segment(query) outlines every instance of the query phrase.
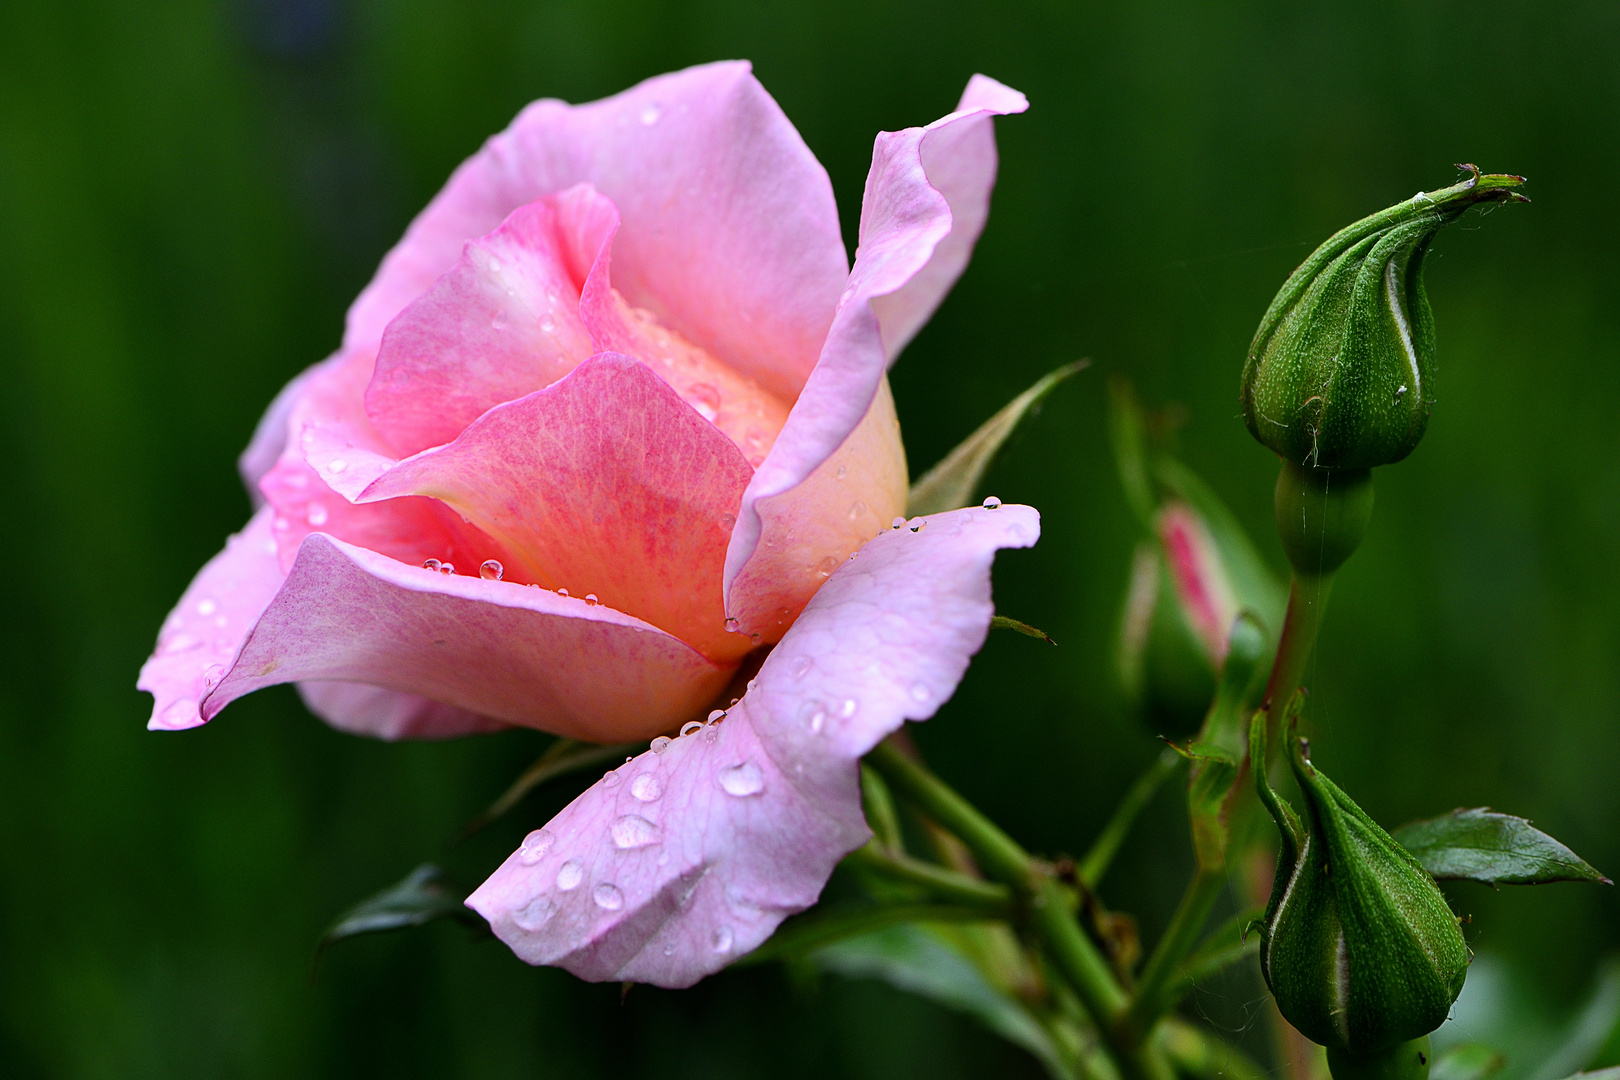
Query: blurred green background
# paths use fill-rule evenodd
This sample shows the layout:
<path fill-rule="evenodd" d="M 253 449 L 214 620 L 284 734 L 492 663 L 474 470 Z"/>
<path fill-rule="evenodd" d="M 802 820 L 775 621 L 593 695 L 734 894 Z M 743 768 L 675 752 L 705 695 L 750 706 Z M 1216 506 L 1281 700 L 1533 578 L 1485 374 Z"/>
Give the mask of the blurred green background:
<path fill-rule="evenodd" d="M 338 342 L 343 311 L 402 228 L 459 162 L 533 97 L 589 100 L 666 70 L 721 57 L 746 56 L 831 173 L 851 246 L 873 135 L 944 114 L 975 70 L 1026 91 L 1031 112 L 998 123 L 1003 167 L 989 226 L 970 270 L 893 376 L 914 475 L 1038 374 L 1081 355 L 1096 364 L 1058 392 L 997 463 L 988 488 L 1045 513 L 1038 549 L 1000 557 L 997 606 L 1054 633 L 1060 649 L 997 634 L 950 705 L 917 736 L 938 769 L 1036 850 L 1079 851 L 1157 742 L 1124 712 L 1108 656 L 1134 535 L 1104 439 L 1104 377 L 1126 372 L 1147 400 L 1186 406 L 1181 448 L 1282 566 L 1269 515 L 1275 464 L 1237 419 L 1237 371 L 1255 323 L 1285 274 L 1331 230 L 1417 190 L 1452 183 L 1456 160 L 1529 175 L 1534 202 L 1442 233 L 1427 271 L 1439 331 L 1441 396 L 1425 442 L 1406 464 L 1381 471 L 1371 537 L 1341 576 L 1311 678 L 1317 760 L 1387 825 L 1468 804 L 1524 813 L 1611 874 L 1620 868 L 1620 500 L 1617 223 L 1610 183 L 1620 156 L 1620 8 L 1609 2 L 926 3 L 907 0 L 591 4 L 553 0 L 177 0 L 167 3 L 7 0 L 0 13 L 0 444 L 8 480 L 0 636 L 0 1074 L 11 1077 L 1037 1076 L 1037 1065 L 972 1023 L 877 984 L 830 977 L 806 987 L 773 968 L 719 975 L 687 993 L 583 985 L 447 924 L 340 946 L 311 982 L 313 943 L 336 911 L 434 857 L 471 885 L 569 795 L 553 790 L 453 854 L 445 841 L 537 752 L 544 738 L 527 731 L 439 745 L 380 745 L 328 731 L 284 688 L 255 695 L 190 734 L 149 734 L 134 680 L 162 618 L 193 573 L 248 516 L 233 460 L 275 389 Z M 1572 1009 L 1620 937 L 1616 891 L 1569 885 L 1497 893 L 1465 885 L 1451 893 L 1492 971 L 1521 980 L 1531 1024 Z M 1109 903 L 1136 912 L 1150 941 L 1164 923 L 1190 859 L 1174 796 L 1166 792 L 1104 888 Z M 1265 989 L 1250 975 L 1201 991 L 1191 1005 L 1247 1041 Z"/>

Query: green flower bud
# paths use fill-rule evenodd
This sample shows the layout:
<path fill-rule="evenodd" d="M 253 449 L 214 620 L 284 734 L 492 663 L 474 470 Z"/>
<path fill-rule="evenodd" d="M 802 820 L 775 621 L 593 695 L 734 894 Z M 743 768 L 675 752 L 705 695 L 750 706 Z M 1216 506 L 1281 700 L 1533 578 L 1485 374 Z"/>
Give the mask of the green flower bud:
<path fill-rule="evenodd" d="M 1328 1048 L 1327 1057 L 1332 1080 L 1428 1080 L 1432 1056 L 1429 1036 L 1425 1036 L 1365 1057 L 1350 1056 L 1333 1048 Z"/>
<path fill-rule="evenodd" d="M 1256 439 L 1288 461 L 1329 469 L 1366 469 L 1402 460 L 1421 440 L 1434 402 L 1434 323 L 1422 281 L 1423 260 L 1434 234 L 1477 202 L 1529 201 L 1514 189 L 1525 182 L 1523 176 L 1483 175 L 1472 165 L 1464 165 L 1473 175 L 1458 185 L 1418 195 L 1343 229 L 1319 247 L 1287 280 L 1262 319 L 1244 366 L 1240 402 L 1245 422 Z"/>
<path fill-rule="evenodd" d="M 1282 850 L 1262 930 L 1260 959 L 1264 976 L 1284 1017 L 1304 1035 L 1336 1052 L 1341 1061 L 1372 1068 L 1390 1048 L 1426 1035 L 1444 1021 L 1466 978 L 1469 954 L 1457 920 L 1435 883 L 1422 866 L 1309 761 L 1307 744 L 1294 730 L 1299 698 L 1296 694 L 1285 721 L 1289 760 L 1308 807 L 1303 819 L 1267 785 L 1263 769 L 1256 769 L 1257 790 L 1282 833 Z M 1251 760 L 1265 761 L 1265 715 L 1261 713 L 1251 729 Z M 1382 1076 L 1383 1072 L 1351 1072 L 1345 1076 Z"/>

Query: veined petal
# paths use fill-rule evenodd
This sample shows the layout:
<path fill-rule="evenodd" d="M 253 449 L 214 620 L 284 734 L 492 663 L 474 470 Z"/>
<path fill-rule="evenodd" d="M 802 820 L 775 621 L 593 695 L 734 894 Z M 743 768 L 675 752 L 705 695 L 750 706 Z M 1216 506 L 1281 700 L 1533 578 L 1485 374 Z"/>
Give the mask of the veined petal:
<path fill-rule="evenodd" d="M 944 296 L 965 265 L 984 222 L 996 167 L 992 117 L 1028 107 L 1022 95 L 980 75 L 973 77 L 958 110 L 930 125 L 878 136 L 864 197 L 858 255 L 819 359 L 772 450 L 750 481 L 727 554 L 725 576 L 728 611 L 753 610 L 761 606 L 731 595 L 756 552 L 781 546 L 765 533 L 767 518 L 760 505 L 768 500 L 795 498 L 794 492 L 835 454 L 870 412 L 887 367 Z M 897 435 L 891 452 L 900 452 Z"/>
<path fill-rule="evenodd" d="M 832 317 L 848 269 L 830 183 L 824 170 L 744 62 L 724 62 L 660 76 L 607 99 L 575 107 L 553 99 L 535 102 L 461 167 L 384 260 L 377 275 L 349 311 L 346 348 L 375 348 L 388 322 L 456 263 L 465 241 L 491 231 L 518 206 L 581 183 L 590 183 L 617 205 L 624 224 L 614 255 L 618 289 L 633 306 L 650 310 L 663 325 L 783 398 L 792 399 L 810 373 Z"/>
<path fill-rule="evenodd" d="M 732 669 L 715 665 L 669 634 L 620 612 L 534 587 L 428 571 L 318 533 L 305 538 L 291 571 L 222 678 L 202 700 L 202 719 L 210 719 L 235 698 L 266 686 L 295 681 L 360 683 L 421 696 L 480 716 L 592 741 L 615 742 L 668 730 L 703 709 L 725 686 Z"/>
<path fill-rule="evenodd" d="M 136 688 L 152 693 L 155 699 L 149 729 L 176 730 L 202 725 L 200 703 L 225 675 L 247 635 L 284 580 L 271 527 L 274 510 L 262 506 L 239 533 L 228 538 L 225 548 L 200 570 L 165 621 L 153 653 L 141 668 Z"/>
<path fill-rule="evenodd" d="M 1031 546 L 1039 536 L 1039 515 L 1029 507 L 1005 506 L 996 511 L 962 510 L 936 515 L 919 529 L 884 533 L 830 578 L 765 663 L 745 696 L 723 720 L 640 755 L 595 784 L 534 835 L 467 899 L 518 956 L 533 964 L 554 964 L 592 981 L 634 980 L 670 987 L 686 987 L 760 945 L 785 917 L 814 903 L 837 861 L 870 837 L 860 809 L 858 758 L 907 719 L 927 719 L 953 693 L 971 657 L 984 642 L 991 616 L 989 568 L 998 548 Z"/>
<path fill-rule="evenodd" d="M 716 660 L 732 661 L 753 647 L 747 636 L 727 632 L 718 575 L 741 493 L 751 472 L 736 446 L 684 402 L 643 363 L 608 352 L 590 359 L 552 386 L 490 410 L 450 444 L 407 459 L 376 480 L 362 497 L 368 501 L 423 494 L 447 503 L 521 559 L 528 579 L 581 596 L 594 593 L 605 605 L 634 613 Z"/>

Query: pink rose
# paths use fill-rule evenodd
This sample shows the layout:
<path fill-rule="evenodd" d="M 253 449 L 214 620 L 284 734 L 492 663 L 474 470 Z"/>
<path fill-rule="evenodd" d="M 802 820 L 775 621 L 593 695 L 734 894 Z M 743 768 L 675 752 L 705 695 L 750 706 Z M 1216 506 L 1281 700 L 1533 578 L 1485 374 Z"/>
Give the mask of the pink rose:
<path fill-rule="evenodd" d="M 849 269 L 828 178 L 745 62 L 678 71 L 588 106 L 540 100 L 456 171 L 352 306 L 340 352 L 296 378 L 273 402 L 240 464 L 261 508 L 198 575 L 166 623 L 138 684 L 155 695 L 151 728 L 195 727 L 247 691 L 293 680 L 312 709 L 338 728 L 390 738 L 448 736 L 518 724 L 603 743 L 668 733 L 741 694 L 725 720 L 656 747 L 594 786 L 513 856 L 470 901 L 525 960 L 560 964 L 586 977 L 687 984 L 754 947 L 788 914 L 813 904 L 835 861 L 865 840 L 856 759 L 905 720 L 929 717 L 952 692 L 990 622 L 989 565 L 996 548 L 1034 543 L 1040 519 L 1027 507 L 954 511 L 891 530 L 907 499 L 906 464 L 885 372 L 964 268 L 987 214 L 996 165 L 991 116 L 1024 110 L 1023 95 L 975 75 L 957 111 L 927 127 L 879 135 L 863 201 L 859 253 Z"/>

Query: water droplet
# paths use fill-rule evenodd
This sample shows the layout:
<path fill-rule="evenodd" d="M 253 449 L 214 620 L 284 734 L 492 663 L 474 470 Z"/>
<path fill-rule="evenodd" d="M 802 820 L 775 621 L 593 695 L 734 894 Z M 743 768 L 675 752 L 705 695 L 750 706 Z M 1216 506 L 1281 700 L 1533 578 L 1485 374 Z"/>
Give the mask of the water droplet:
<path fill-rule="evenodd" d="M 717 709 L 711 711 L 708 715 L 706 723 L 713 723 L 725 717 L 726 714 L 724 710 Z"/>
<path fill-rule="evenodd" d="M 491 320 L 491 325 L 494 330 L 501 331 L 506 330 L 509 324 L 507 314 L 504 309 L 496 312 Z"/>
<path fill-rule="evenodd" d="M 204 670 L 203 677 L 205 685 L 210 688 L 216 685 L 225 672 L 225 667 L 221 664 L 211 664 Z"/>
<path fill-rule="evenodd" d="M 323 526 L 328 520 L 329 515 L 325 506 L 318 502 L 311 502 L 308 506 L 306 512 L 306 518 L 309 525 L 316 528 Z"/>
<path fill-rule="evenodd" d="M 914 533 L 919 532 L 927 523 L 927 519 L 920 517 L 914 517 L 907 523 L 910 530 Z"/>
<path fill-rule="evenodd" d="M 179 634 L 167 640 L 160 649 L 160 653 L 167 655 L 191 650 L 198 647 L 202 644 L 200 640 L 188 634 Z"/>
<path fill-rule="evenodd" d="M 642 773 L 633 779 L 629 790 L 632 796 L 642 802 L 651 802 L 660 798 L 663 792 L 662 784 L 657 775 L 650 773 Z M 668 742 L 667 737 L 665 741 L 666 747 Z"/>
<path fill-rule="evenodd" d="M 704 727 L 703 723 L 699 721 L 689 721 L 683 725 L 679 732 L 679 737 L 684 737 L 694 733 Z"/>
<path fill-rule="evenodd" d="M 622 908 L 624 904 L 624 895 L 614 884 L 604 882 L 597 885 L 592 894 L 594 902 L 602 909 L 608 911 L 616 911 Z"/>
<path fill-rule="evenodd" d="M 663 947 L 662 951 L 664 956 L 668 957 L 673 955 L 675 951 L 675 945 L 672 943 L 666 943 Z"/>
<path fill-rule="evenodd" d="M 867 512 L 867 507 L 865 503 L 861 501 L 856 501 L 850 507 L 848 511 L 848 516 L 851 521 L 856 520 Z"/>
<path fill-rule="evenodd" d="M 910 694 L 913 699 L 918 702 L 927 702 L 932 695 L 930 688 L 925 684 L 921 682 L 917 682 L 912 685 L 910 689 Z"/>
<path fill-rule="evenodd" d="M 836 479 L 841 480 L 845 479 L 847 472 L 847 466 L 840 465 L 836 472 Z"/>
<path fill-rule="evenodd" d="M 439 568 L 440 573 L 448 575 L 453 575 L 455 572 L 455 567 L 453 563 L 447 562 L 442 562 Z"/>
<path fill-rule="evenodd" d="M 286 531 L 291 528 L 290 521 L 284 516 L 279 515 L 274 519 L 273 528 L 277 531 Z"/>
<path fill-rule="evenodd" d="M 839 715 L 843 718 L 848 718 L 854 715 L 858 707 L 858 702 L 852 698 L 847 698 L 841 704 L 839 708 Z"/>
<path fill-rule="evenodd" d="M 622 782 L 622 776 L 615 770 L 608 770 L 604 775 L 602 780 L 604 787 L 615 787 Z"/>
<path fill-rule="evenodd" d="M 496 259 L 490 258 L 488 262 L 488 267 L 491 272 L 499 273 L 502 267 L 500 262 Z"/>
<path fill-rule="evenodd" d="M 746 797 L 758 794 L 764 788 L 764 779 L 759 767 L 750 761 L 725 767 L 719 771 L 718 780 L 721 787 L 727 794 L 736 797 Z"/>
<path fill-rule="evenodd" d="M 422 568 L 432 571 L 438 571 L 442 565 L 440 560 L 429 558 L 422 563 Z"/>
<path fill-rule="evenodd" d="M 504 567 L 500 561 L 493 559 L 488 559 L 481 563 L 479 569 L 480 577 L 485 580 L 499 581 L 503 579 Z"/>
<path fill-rule="evenodd" d="M 826 709 L 819 701 L 812 700 L 805 703 L 800 710 L 800 719 L 813 734 L 821 732 L 826 719 Z"/>
<path fill-rule="evenodd" d="M 983 503 L 983 508 L 987 510 L 996 510 L 1002 505 L 1000 498 L 993 496 L 988 496 Z"/>
<path fill-rule="evenodd" d="M 342 459 L 333 459 L 328 466 L 328 470 L 333 474 L 341 473 L 346 469 L 347 465 L 346 461 Z"/>
<path fill-rule="evenodd" d="M 733 945 L 733 933 L 729 927 L 722 925 L 714 930 L 711 936 L 711 948 L 717 953 L 726 953 L 730 951 Z"/>
<path fill-rule="evenodd" d="M 592 593 L 589 593 L 583 598 L 588 606 L 597 606 L 600 601 L 596 594 Z"/>
<path fill-rule="evenodd" d="M 540 861 L 552 847 L 555 841 L 555 835 L 548 829 L 542 828 L 531 831 L 524 839 L 518 852 L 519 861 L 522 865 L 530 866 Z"/>
<path fill-rule="evenodd" d="M 906 518 L 898 516 L 891 521 L 891 528 L 897 530 L 903 527 L 906 523 Z"/>
<path fill-rule="evenodd" d="M 548 318 L 542 320 L 539 326 L 540 331 L 547 334 L 554 332 L 556 328 L 555 322 Z"/>
<path fill-rule="evenodd" d="M 540 929 L 548 922 L 555 912 L 556 906 L 549 898 L 542 896 L 532 900 L 522 909 L 514 915 L 513 921 L 520 929 L 533 932 Z"/>
<path fill-rule="evenodd" d="M 729 530 L 734 527 L 736 520 L 735 515 L 729 513 L 725 513 L 720 516 L 718 523 L 722 529 Z"/>
<path fill-rule="evenodd" d="M 640 123 L 644 126 L 650 127 L 656 125 L 660 119 L 662 114 L 661 108 L 655 104 L 651 104 L 642 109 L 639 115 Z"/>
<path fill-rule="evenodd" d="M 755 679 L 750 679 L 745 686 L 745 693 L 750 693 L 754 691 L 757 683 L 757 678 Z"/>
<path fill-rule="evenodd" d="M 560 588 L 556 591 L 559 596 L 566 598 L 570 596 L 569 591 L 565 588 Z"/>
<path fill-rule="evenodd" d="M 728 617 L 725 621 L 725 628 L 728 633 L 736 633 L 740 631 L 740 621 L 733 617 Z"/>
<path fill-rule="evenodd" d="M 762 634 L 758 632 L 754 632 L 749 635 L 750 641 L 752 644 L 757 645 L 762 641 Z"/>
<path fill-rule="evenodd" d="M 707 383 L 692 384 L 688 389 L 688 394 L 694 407 L 706 420 L 713 422 L 717 417 L 721 402 L 720 394 L 717 388 Z"/>
<path fill-rule="evenodd" d="M 175 701 L 166 706 L 160 716 L 160 722 L 171 726 L 194 725 L 199 718 L 197 701 L 182 698 Z"/>
<path fill-rule="evenodd" d="M 625 815 L 616 819 L 610 827 L 610 833 L 615 846 L 621 850 L 630 850 L 648 846 L 661 841 L 662 837 L 661 827 L 638 815 Z"/>
<path fill-rule="evenodd" d="M 672 741 L 668 736 L 659 736 L 652 740 L 650 746 L 651 751 L 655 754 L 661 754 L 671 745 Z"/>
<path fill-rule="evenodd" d="M 815 664 L 809 656 L 800 655 L 795 657 L 789 664 L 789 671 L 794 679 L 802 679 Z"/>
<path fill-rule="evenodd" d="M 556 887 L 561 891 L 571 891 L 579 886 L 583 878 L 583 869 L 579 862 L 570 859 L 559 868 L 556 879 Z"/>
<path fill-rule="evenodd" d="M 211 598 L 205 598 L 196 605 L 197 614 L 206 617 L 214 614 L 218 606 L 216 601 Z"/>
<path fill-rule="evenodd" d="M 828 577 L 836 570 L 841 560 L 837 556 L 829 555 L 822 559 L 818 566 L 818 570 L 821 576 Z"/>

